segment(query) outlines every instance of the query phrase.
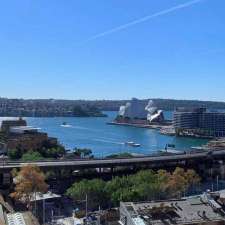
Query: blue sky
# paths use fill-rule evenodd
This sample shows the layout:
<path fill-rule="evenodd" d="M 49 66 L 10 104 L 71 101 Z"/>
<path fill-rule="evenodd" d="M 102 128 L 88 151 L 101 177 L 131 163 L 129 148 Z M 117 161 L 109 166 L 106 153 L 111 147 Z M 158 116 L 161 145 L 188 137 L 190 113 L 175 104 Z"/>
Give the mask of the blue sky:
<path fill-rule="evenodd" d="M 0 2 L 0 96 L 19 98 L 49 98 L 72 99 L 128 99 L 132 97 L 145 98 L 165 98 L 188 99 L 215 100 L 225 101 L 225 16 L 224 12 L 225 0 L 199 0 L 195 2 L 186 0 L 69 0 L 8 0 Z M 145 17 L 157 14 L 159 15 L 129 26 L 126 25 Z M 169 10 L 173 7 L 179 7 L 165 14 L 163 10 Z M 183 5 L 192 2 L 189 6 L 178 8 Z M 116 27 L 115 33 L 110 31 Z"/>

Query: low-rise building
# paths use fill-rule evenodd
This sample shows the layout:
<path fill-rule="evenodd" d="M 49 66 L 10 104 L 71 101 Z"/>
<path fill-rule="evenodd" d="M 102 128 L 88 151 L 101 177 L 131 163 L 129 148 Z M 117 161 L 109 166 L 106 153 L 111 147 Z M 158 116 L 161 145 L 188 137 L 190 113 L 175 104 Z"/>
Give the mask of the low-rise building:
<path fill-rule="evenodd" d="M 8 137 L 7 144 L 7 149 L 16 149 L 18 148 L 26 151 L 27 150 L 33 150 L 40 149 L 46 142 L 51 141 L 51 142 L 56 144 L 57 143 L 57 139 L 48 137 L 47 133 L 39 132 L 41 133 L 29 134 L 12 134 Z"/>
<path fill-rule="evenodd" d="M 37 219 L 31 212 L 27 211 L 15 212 L 15 211 L 12 206 L 7 203 L 9 202 L 6 202 L 1 194 L 0 195 L 0 225 L 39 225 L 39 223 Z"/>
<path fill-rule="evenodd" d="M 9 225 L 39 225 L 39 223 L 37 219 L 33 216 L 31 212 L 18 212 L 14 213 L 10 213 L 6 215 L 6 224 Z"/>
<path fill-rule="evenodd" d="M 12 126 L 11 128 L 10 126 L 9 133 L 20 134 L 33 134 L 39 132 L 37 131 L 41 129 L 40 128 L 29 126 Z"/>
<path fill-rule="evenodd" d="M 171 225 L 175 224 L 184 225 L 220 225 L 225 224 L 225 213 L 223 209 L 223 205 L 214 200 L 209 193 L 204 193 L 203 195 L 177 200 L 160 201 L 135 203 L 133 202 L 120 202 L 120 221 L 121 225 Z"/>
<path fill-rule="evenodd" d="M 10 132 L 10 128 L 12 127 L 19 126 L 27 126 L 27 124 L 26 120 L 24 120 L 21 118 L 14 120 L 3 120 L 1 123 L 1 132 L 7 133 Z"/>
<path fill-rule="evenodd" d="M 27 122 L 21 118 L 17 119 L 19 120 L 6 120 L 2 121 L 1 126 L 1 131 L 3 135 L 4 133 L 4 139 L 1 143 L 0 149 L 6 150 L 11 149 L 20 149 L 25 151 L 28 150 L 34 150 L 42 148 L 46 143 L 50 146 L 56 146 L 58 142 L 59 141 L 55 138 L 48 137 L 47 133 L 41 132 L 39 132 L 40 128 L 33 127 L 31 126 L 27 126 Z"/>

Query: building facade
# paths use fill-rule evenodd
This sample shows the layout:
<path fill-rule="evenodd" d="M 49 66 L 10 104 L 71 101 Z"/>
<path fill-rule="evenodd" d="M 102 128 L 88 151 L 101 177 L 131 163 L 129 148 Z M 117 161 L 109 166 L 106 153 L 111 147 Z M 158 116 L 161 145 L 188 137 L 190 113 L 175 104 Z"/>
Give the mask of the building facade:
<path fill-rule="evenodd" d="M 21 149 L 19 150 L 24 151 L 35 150 L 40 149 L 45 146 L 54 147 L 58 146 L 58 142 L 57 138 L 55 138 L 49 137 L 47 133 L 43 132 L 39 132 L 39 128 L 31 127 L 32 126 L 27 126 L 27 122 L 21 118 L 17 119 L 19 120 L 6 120 L 2 121 L 1 126 L 1 132 L 5 137 L 4 141 L 0 142 L 0 152 L 2 151 L 6 151 L 12 149 Z"/>
<path fill-rule="evenodd" d="M 120 122 L 126 122 L 127 119 L 130 122 L 131 119 L 133 123 L 144 124 L 142 123 L 148 124 L 146 123 L 163 122 L 164 120 L 163 110 L 158 110 L 158 108 L 154 106 L 154 102 L 151 100 L 147 101 L 149 102 L 147 104 L 146 101 L 135 99 L 137 98 L 133 98 L 132 100 L 124 105 L 120 106 L 120 108 L 118 114 L 118 119 L 122 121 Z"/>
<path fill-rule="evenodd" d="M 27 122 L 21 118 L 17 119 L 19 120 L 3 120 L 1 124 L 1 132 L 9 133 L 10 132 L 10 128 L 13 126 L 27 126 Z"/>
<path fill-rule="evenodd" d="M 178 135 L 187 132 L 185 133 L 189 132 L 189 134 L 207 136 L 217 137 L 221 137 L 225 136 L 225 113 L 217 112 L 210 112 L 205 109 L 207 108 L 199 108 L 189 109 L 183 108 L 179 108 L 174 112 L 173 123 L 175 130 Z"/>

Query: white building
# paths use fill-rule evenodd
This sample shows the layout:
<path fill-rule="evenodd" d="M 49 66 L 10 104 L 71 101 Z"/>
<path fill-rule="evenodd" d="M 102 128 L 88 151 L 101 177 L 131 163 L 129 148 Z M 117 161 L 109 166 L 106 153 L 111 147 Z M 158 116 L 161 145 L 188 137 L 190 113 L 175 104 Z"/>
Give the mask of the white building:
<path fill-rule="evenodd" d="M 126 105 L 125 106 L 121 106 L 119 111 L 118 115 L 124 117 L 124 118 L 127 117 L 131 119 L 146 119 L 147 117 L 147 113 L 148 113 L 145 109 L 146 104 L 142 101 L 135 98 L 133 98 L 130 102 L 126 103 Z"/>
<path fill-rule="evenodd" d="M 158 108 L 154 106 L 154 102 L 151 100 L 149 100 L 148 104 L 145 108 L 145 109 L 148 113 L 147 115 L 147 119 L 150 123 L 153 122 L 160 122 L 164 121 L 164 117 L 163 112 L 162 110 L 158 110 Z"/>
<path fill-rule="evenodd" d="M 154 102 L 151 100 L 149 101 L 147 105 L 146 104 L 144 101 L 133 98 L 130 102 L 126 103 L 126 105 L 120 107 L 118 115 L 121 117 L 125 118 L 136 119 L 143 119 L 149 121 L 150 123 L 153 122 L 160 122 L 164 120 L 163 112 L 162 110 L 158 110 L 158 108 L 154 106 Z"/>

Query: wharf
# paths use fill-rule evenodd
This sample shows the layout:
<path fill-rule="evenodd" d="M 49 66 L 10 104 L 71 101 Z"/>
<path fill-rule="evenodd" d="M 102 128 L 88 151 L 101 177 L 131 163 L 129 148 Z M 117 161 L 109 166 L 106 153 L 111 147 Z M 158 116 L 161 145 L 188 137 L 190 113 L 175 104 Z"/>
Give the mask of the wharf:
<path fill-rule="evenodd" d="M 145 124 L 131 123 L 127 123 L 121 122 L 111 121 L 113 122 L 109 122 L 106 124 L 111 125 L 127 126 L 142 128 L 154 129 L 158 129 L 158 130 L 163 128 L 167 128 L 170 126 L 167 124 Z"/>

